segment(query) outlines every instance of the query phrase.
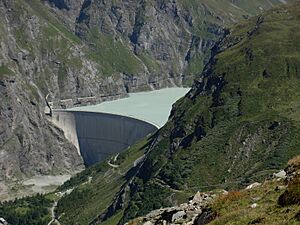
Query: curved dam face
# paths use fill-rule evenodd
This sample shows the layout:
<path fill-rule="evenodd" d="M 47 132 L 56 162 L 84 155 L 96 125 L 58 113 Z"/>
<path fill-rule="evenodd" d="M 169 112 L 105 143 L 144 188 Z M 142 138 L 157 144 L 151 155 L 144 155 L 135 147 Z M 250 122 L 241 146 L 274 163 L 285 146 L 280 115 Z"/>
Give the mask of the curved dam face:
<path fill-rule="evenodd" d="M 113 154 L 119 153 L 151 133 L 155 132 L 159 128 L 154 125 L 145 121 L 129 117 L 105 113 L 72 111 L 56 110 L 53 111 L 52 120 L 56 125 L 64 131 L 66 138 L 76 146 L 86 165 L 89 166 L 103 160 Z"/>

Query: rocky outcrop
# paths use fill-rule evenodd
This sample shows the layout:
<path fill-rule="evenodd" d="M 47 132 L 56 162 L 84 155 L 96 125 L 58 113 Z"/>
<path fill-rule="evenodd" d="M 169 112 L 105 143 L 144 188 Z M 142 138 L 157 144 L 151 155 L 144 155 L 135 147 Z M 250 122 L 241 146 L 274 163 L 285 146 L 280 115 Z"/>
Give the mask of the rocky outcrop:
<path fill-rule="evenodd" d="M 43 0 L 44 4 L 48 6 L 52 13 L 53 13 L 60 18 L 62 23 L 67 26 L 70 30 L 74 32 L 75 30 L 75 22 L 77 17 L 79 13 L 84 0 Z M 55 9 L 59 9 L 60 10 L 55 10 Z"/>
<path fill-rule="evenodd" d="M 285 182 L 287 186 L 285 191 L 279 196 L 278 200 L 278 204 L 281 206 L 300 205 L 300 155 L 297 156 L 289 161 L 288 166 L 285 170 L 287 176 L 285 178 Z"/>
<path fill-rule="evenodd" d="M 155 210 L 143 217 L 140 217 L 129 222 L 124 225 L 153 225 L 157 224 L 170 225 L 180 224 L 191 225 L 203 225 L 208 223 L 213 220 L 216 216 L 212 209 L 208 206 L 213 200 L 217 195 L 212 193 L 203 193 L 197 192 L 188 203 L 184 203 L 176 206 Z"/>
<path fill-rule="evenodd" d="M 10 185 L 14 181 L 23 179 L 27 176 L 51 174 L 72 173 L 84 167 L 83 166 L 81 157 L 77 154 L 76 149 L 73 145 L 64 140 L 63 132 L 46 120 L 44 113 L 44 107 L 38 104 L 38 100 L 34 99 L 30 93 L 23 92 L 23 81 L 18 77 L 12 79 L 1 81 L 1 102 L 0 111 L 1 109 L 0 119 L 1 123 L 0 128 L 0 135 L 1 157 L 0 162 L 1 166 L 0 175 L 0 182 Z M 11 193 L 5 193 L 9 195 Z"/>

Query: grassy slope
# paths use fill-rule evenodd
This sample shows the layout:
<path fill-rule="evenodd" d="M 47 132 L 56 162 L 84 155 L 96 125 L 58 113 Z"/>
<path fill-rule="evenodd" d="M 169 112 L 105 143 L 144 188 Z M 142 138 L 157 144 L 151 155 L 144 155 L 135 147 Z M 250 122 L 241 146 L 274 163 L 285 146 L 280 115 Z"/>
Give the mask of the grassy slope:
<path fill-rule="evenodd" d="M 276 224 L 281 225 L 286 224 L 293 225 L 299 224 L 300 218 L 300 184 L 299 174 L 300 164 L 300 158 L 299 156 L 290 161 L 287 170 L 290 177 L 293 172 L 295 174 L 286 181 L 280 180 L 279 181 L 275 179 L 266 181 L 260 186 L 249 190 L 233 191 L 228 193 L 228 195 L 218 197 L 211 205 L 212 209 L 216 212 L 217 216 L 215 220 L 208 224 L 213 225 L 224 225 L 231 224 L 229 225 L 242 224 Z M 249 207 L 256 202 L 257 207 L 253 208 Z M 283 201 L 282 196 L 286 196 Z"/>
<path fill-rule="evenodd" d="M 179 114 L 184 107 L 186 111 L 180 122 L 185 123 L 184 126 L 192 125 L 200 117 L 203 121 L 199 124 L 206 130 L 208 135 L 201 142 L 192 142 L 190 149 L 195 149 L 209 138 L 209 135 L 222 136 L 222 130 L 226 130 L 223 135 L 226 141 L 229 146 L 236 144 L 229 137 L 234 136 L 236 131 L 243 128 L 247 134 L 253 134 L 260 126 L 264 134 L 264 129 L 262 124 L 267 124 L 272 121 L 281 120 L 295 130 L 294 135 L 299 128 L 299 120 L 297 116 L 299 112 L 299 108 L 295 104 L 300 99 L 298 88 L 300 83 L 298 70 L 297 69 L 300 65 L 300 55 L 299 53 L 300 43 L 298 42 L 300 33 L 295 31 L 299 30 L 297 14 L 299 7 L 296 7 L 290 12 L 294 14 L 289 18 L 288 13 L 285 13 L 285 9 L 275 10 L 268 13 L 264 16 L 264 21 L 259 27 L 257 31 L 251 36 L 246 33 L 254 28 L 256 20 L 238 26 L 229 38 L 226 39 L 224 45 L 229 49 L 220 53 L 215 57 L 216 63 L 212 67 L 212 72 L 209 76 L 223 77 L 226 83 L 217 99 L 213 100 L 210 96 L 197 97 L 194 103 L 186 98 L 179 105 Z M 228 48 L 236 39 L 241 39 L 237 45 Z M 265 135 L 271 135 L 269 130 L 265 130 L 269 133 Z M 219 132 L 212 131 L 216 128 Z M 213 138 L 217 143 L 217 137 Z M 208 129 L 213 125 L 213 129 Z M 178 116 L 175 114 L 174 119 Z"/>
<path fill-rule="evenodd" d="M 261 179 L 279 168 L 284 166 L 288 159 L 299 153 L 300 149 L 300 138 L 299 109 L 297 102 L 299 102 L 299 69 L 300 65 L 299 44 L 299 20 L 300 4 L 290 7 L 284 7 L 276 9 L 264 14 L 263 19 L 255 18 L 246 23 L 238 25 L 231 34 L 220 45 L 219 53 L 215 56 L 203 75 L 207 77 L 195 87 L 190 94 L 194 97 L 187 97 L 177 103 L 172 119 L 161 131 L 161 136 L 165 136 L 152 151 L 149 155 L 147 164 L 142 169 L 139 177 L 148 184 L 158 179 L 172 188 L 184 191 L 197 190 L 208 190 L 216 187 L 225 188 L 234 188 Z M 132 201 L 125 212 L 125 219 L 148 212 L 148 206 L 144 204 L 139 205 L 137 215 L 130 209 L 144 196 L 148 195 L 147 190 L 134 192 Z M 178 142 L 179 148 L 172 148 L 173 144 Z M 218 82 L 224 82 L 224 86 L 218 86 Z M 153 201 L 160 197 L 154 196 Z"/>
<path fill-rule="evenodd" d="M 300 33 L 295 31 L 299 29 L 298 18 L 286 18 L 289 16 L 282 10 L 278 12 L 272 11 L 266 15 L 264 21 L 255 34 L 250 37 L 245 32 L 254 28 L 255 18 L 251 22 L 237 27 L 228 42 L 232 43 L 232 39 L 243 38 L 238 44 L 217 55 L 215 59 L 217 63 L 213 67 L 213 76 L 224 76 L 226 84 L 220 94 L 218 106 L 213 106 L 213 100 L 208 96 L 198 97 L 193 103 L 185 98 L 179 107 L 187 109 L 181 121 L 184 127 L 195 126 L 195 121 L 202 119 L 200 126 L 207 131 L 207 135 L 200 142 L 193 142 L 191 147 L 184 150 L 180 150 L 174 158 L 178 160 L 176 164 L 180 164 L 180 157 L 185 159 L 198 155 L 194 168 L 187 181 L 198 187 L 199 182 L 193 180 L 199 178 L 204 171 L 210 171 L 209 169 L 216 161 L 238 153 L 239 149 L 243 147 L 241 142 L 248 136 L 259 136 L 263 139 L 276 142 L 281 137 L 280 143 L 276 143 L 273 154 L 285 161 L 290 156 L 284 154 L 297 152 L 299 129 L 299 108 L 296 103 L 300 98 L 298 89 L 300 82 L 297 70 L 300 64 L 299 45 L 299 37 Z M 262 165 L 257 165 L 257 169 L 248 167 L 260 158 L 265 155 L 268 146 L 272 147 L 267 143 L 254 143 L 256 148 L 255 161 L 245 158 L 238 158 L 247 164 L 236 170 L 237 176 L 251 169 L 259 171 L 258 168 Z M 233 159 L 228 158 L 224 163 L 215 165 L 217 173 L 215 179 L 216 183 L 223 178 L 228 178 L 233 175 L 227 174 L 228 165 Z M 271 131 L 266 127 L 274 121 L 282 121 L 283 130 Z M 244 135 L 240 141 L 235 140 L 239 134 Z M 213 129 L 210 129 L 211 123 L 215 124 Z M 202 158 L 211 154 L 212 158 Z M 285 129 L 290 129 L 287 135 Z M 266 78 L 265 73 L 271 76 Z M 212 179 L 208 184 L 214 183 Z M 296 16 L 297 8 L 295 10 L 294 14 Z M 190 130 L 192 136 L 194 131 Z"/>
<path fill-rule="evenodd" d="M 88 36 L 88 40 L 92 42 L 96 46 L 92 50 L 88 56 L 97 62 L 101 63 L 101 70 L 103 74 L 108 75 L 112 75 L 117 72 L 128 74 L 133 74 L 135 75 L 144 70 L 141 63 L 134 55 L 130 50 L 129 47 L 124 45 L 122 41 L 118 40 L 114 40 L 110 35 L 99 33 L 95 29 L 91 29 Z"/>
<path fill-rule="evenodd" d="M 252 1 L 243 0 L 235 1 L 230 1 L 208 0 L 199 1 L 195 0 L 179 0 L 180 4 L 193 15 L 194 21 L 193 20 L 194 25 L 192 29 L 192 33 L 197 37 L 199 37 L 204 40 L 217 40 L 219 37 L 214 34 L 218 32 L 219 27 L 227 26 L 262 12 L 268 9 L 281 2 L 277 0 L 265 1 L 258 0 Z M 201 72 L 205 65 L 208 59 L 209 54 L 204 54 L 198 53 L 190 60 L 185 71 L 186 74 L 191 75 L 197 74 Z M 290 0 L 289 3 L 296 2 L 296 0 Z"/>
<path fill-rule="evenodd" d="M 212 206 L 214 210 L 218 212 L 218 217 L 212 222 L 208 225 L 222 225 L 259 224 L 264 224 L 268 225 L 272 224 L 281 225 L 286 224 L 290 225 L 294 225 L 299 224 L 299 220 L 296 219 L 295 216 L 300 210 L 300 205 L 293 205 L 282 207 L 278 206 L 278 197 L 285 191 L 278 189 L 278 186 L 284 186 L 284 182 L 273 181 L 269 181 L 264 183 L 261 187 L 255 188 L 249 191 L 247 190 L 229 192 L 228 196 L 221 197 L 214 202 Z M 251 208 L 250 206 L 255 203 L 258 205 L 256 208 Z"/>
<path fill-rule="evenodd" d="M 72 222 L 76 221 L 80 224 L 87 224 L 97 217 L 97 215 L 104 213 L 113 200 L 116 194 L 120 189 L 123 183 L 130 177 L 129 174 L 134 171 L 129 169 L 132 169 L 134 161 L 144 154 L 143 146 L 148 142 L 144 140 L 132 147 L 127 151 L 119 155 L 117 162 L 113 163 L 120 166 L 117 168 L 112 168 L 105 162 L 92 167 L 77 175 L 68 182 L 66 182 L 59 190 L 63 191 L 78 186 L 73 192 L 60 200 L 56 211 L 58 215 L 62 215 L 60 221 L 63 224 L 72 224 Z M 88 182 L 89 177 L 91 177 L 91 182 Z"/>
<path fill-rule="evenodd" d="M 200 222 L 201 224 L 218 225 L 248 225 L 252 224 L 277 225 L 295 225 L 300 223 L 300 179 L 299 175 L 300 163 L 300 155 L 289 161 L 288 166 L 285 170 L 287 173 L 288 179 L 283 180 L 283 179 L 274 178 L 266 180 L 262 183 L 256 183 L 256 187 L 231 191 L 221 194 L 219 188 L 210 192 L 215 194 L 214 200 L 204 207 L 203 211 L 209 211 L 211 216 L 206 216 L 206 218 L 212 218 L 207 222 Z M 129 225 L 142 225 L 150 218 L 144 217 L 137 218 L 129 222 Z M 179 224 L 190 224 L 190 219 L 183 219 Z M 156 221 L 157 225 L 163 220 L 160 217 L 160 221 Z M 200 214 L 203 220 L 205 214 Z M 199 224 L 198 220 L 195 224 Z"/>

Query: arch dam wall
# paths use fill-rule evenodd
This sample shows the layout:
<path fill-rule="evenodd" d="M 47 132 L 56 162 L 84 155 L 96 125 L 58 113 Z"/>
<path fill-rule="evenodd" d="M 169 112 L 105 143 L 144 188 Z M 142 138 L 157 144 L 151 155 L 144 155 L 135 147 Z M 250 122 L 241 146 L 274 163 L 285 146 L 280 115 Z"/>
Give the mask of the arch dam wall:
<path fill-rule="evenodd" d="M 152 133 L 158 129 L 158 127 L 148 122 L 133 118 L 124 116 L 105 113 L 91 112 L 68 111 L 60 110 L 54 110 L 52 116 L 52 122 L 61 129 L 63 130 L 66 138 L 77 147 L 78 153 L 82 156 L 85 163 L 88 166 L 92 165 L 107 158 L 109 156 L 121 152 L 141 139 Z"/>

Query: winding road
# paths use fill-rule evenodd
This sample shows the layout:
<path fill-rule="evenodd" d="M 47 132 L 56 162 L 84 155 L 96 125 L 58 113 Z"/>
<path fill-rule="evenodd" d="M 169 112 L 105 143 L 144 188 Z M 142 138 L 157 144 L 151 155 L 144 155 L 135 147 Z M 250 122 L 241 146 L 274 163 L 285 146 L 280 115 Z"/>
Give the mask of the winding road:
<path fill-rule="evenodd" d="M 51 214 L 52 220 L 47 224 L 50 225 L 54 223 L 58 224 L 56 225 L 61 225 L 59 221 L 56 219 L 55 214 L 55 209 L 57 205 L 57 204 L 56 200 L 53 204 L 53 206 L 51 208 Z"/>

